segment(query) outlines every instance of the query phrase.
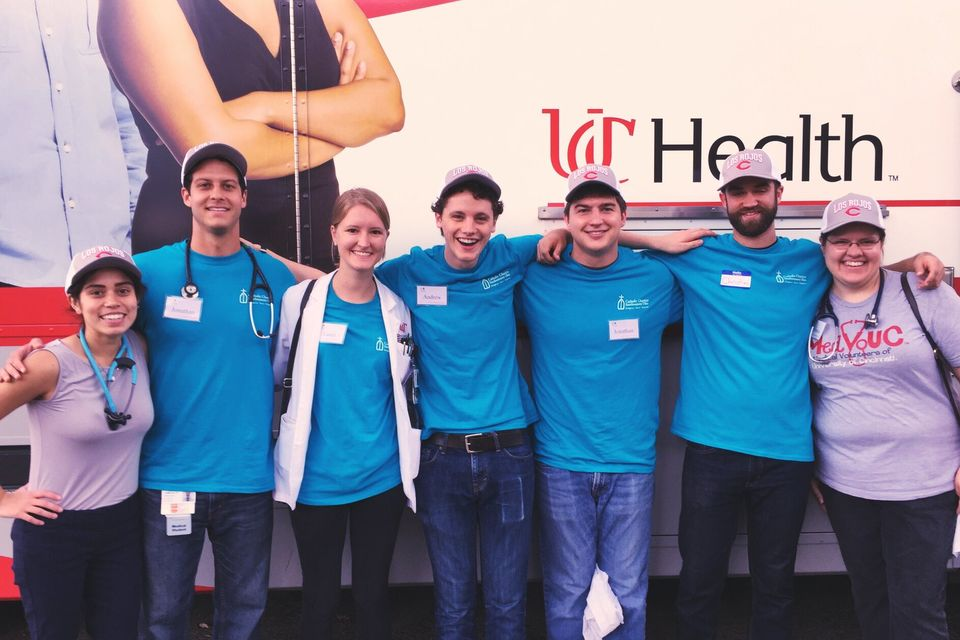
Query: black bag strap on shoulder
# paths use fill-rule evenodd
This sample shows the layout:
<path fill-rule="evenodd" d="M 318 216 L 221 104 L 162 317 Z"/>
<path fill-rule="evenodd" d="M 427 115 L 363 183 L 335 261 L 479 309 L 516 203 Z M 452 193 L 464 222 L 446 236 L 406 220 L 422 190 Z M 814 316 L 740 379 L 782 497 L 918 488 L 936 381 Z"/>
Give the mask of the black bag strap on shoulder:
<path fill-rule="evenodd" d="M 286 413 L 290 401 L 292 385 L 292 375 L 295 362 L 301 328 L 303 313 L 316 282 L 315 278 L 309 282 L 306 288 L 300 304 L 300 309 L 298 317 L 292 337 L 288 360 L 283 380 L 281 382 L 281 393 L 280 414 L 281 416 Z"/>
<path fill-rule="evenodd" d="M 960 407 L 952 388 L 952 380 L 955 376 L 953 368 L 942 353 L 940 348 L 925 325 L 919 311 L 915 296 L 908 283 L 908 274 L 904 271 L 901 275 L 901 286 L 908 303 L 922 331 L 933 351 L 938 371 L 959 427 L 960 425 Z"/>

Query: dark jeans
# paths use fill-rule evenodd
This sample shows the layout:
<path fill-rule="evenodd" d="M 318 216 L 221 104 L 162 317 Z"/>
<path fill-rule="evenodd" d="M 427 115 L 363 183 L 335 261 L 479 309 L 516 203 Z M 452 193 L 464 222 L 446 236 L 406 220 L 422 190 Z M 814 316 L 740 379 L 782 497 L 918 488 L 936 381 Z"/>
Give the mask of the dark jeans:
<path fill-rule="evenodd" d="M 67 511 L 39 526 L 16 520 L 12 528 L 14 551 L 13 567 L 31 637 L 35 640 L 75 640 L 79 633 L 83 615 L 89 635 L 97 640 L 129 640 L 136 637 L 142 577 L 140 504 L 134 495 L 119 504 L 91 510 Z"/>
<path fill-rule="evenodd" d="M 357 502 L 342 505 L 316 506 L 300 504 L 290 513 L 303 575 L 302 635 L 303 640 L 333 637 L 333 625 L 341 587 L 341 563 L 348 520 L 351 545 L 352 587 L 355 604 L 357 637 L 363 640 L 389 640 L 391 636 L 388 588 L 389 571 L 400 522 L 406 500 L 401 484 L 392 489 Z"/>
<path fill-rule="evenodd" d="M 189 622 L 196 575 L 205 537 L 209 536 L 213 552 L 215 577 L 213 631 L 213 640 L 246 640 L 256 637 L 258 624 L 266 605 L 273 521 L 273 500 L 270 492 L 250 494 L 228 493 L 196 493 L 196 513 L 192 517 L 192 531 L 190 535 L 170 536 L 166 535 L 166 517 L 160 514 L 161 491 L 141 488 L 144 530 L 144 563 L 145 576 L 143 605 L 144 611 L 140 636 L 142 640 L 185 640 L 190 637 Z"/>
<path fill-rule="evenodd" d="M 870 500 L 847 495 L 822 484 L 825 502 L 851 582 L 855 607 L 863 638 L 871 640 L 949 640 L 945 610 L 947 574 L 946 564 L 950 556 L 956 517 L 957 495 L 952 491 L 926 498 L 901 501 Z"/>
<path fill-rule="evenodd" d="M 436 636 L 439 640 L 465 640 L 475 637 L 475 618 L 477 566 L 477 531 L 480 539 L 480 565 L 485 615 L 485 637 L 491 640 L 522 640 L 526 637 L 525 614 L 528 562 L 532 537 L 532 518 L 534 499 L 534 466 L 532 445 L 528 442 L 496 451 L 472 454 L 460 449 L 422 443 L 420 468 L 416 483 L 419 517 L 422 523 L 434 577 Z"/>
<path fill-rule="evenodd" d="M 690 442 L 687 446 L 683 469 L 679 545 L 682 561 L 677 602 L 678 616 L 678 640 L 710 640 L 714 639 L 722 593 L 728 570 L 730 550 L 736 535 L 740 508 L 745 502 L 748 528 L 748 554 L 752 585 L 752 616 L 749 637 L 753 640 L 777 640 L 791 638 L 794 568 L 797 545 L 808 496 L 813 463 L 776 460 L 719 449 Z"/>

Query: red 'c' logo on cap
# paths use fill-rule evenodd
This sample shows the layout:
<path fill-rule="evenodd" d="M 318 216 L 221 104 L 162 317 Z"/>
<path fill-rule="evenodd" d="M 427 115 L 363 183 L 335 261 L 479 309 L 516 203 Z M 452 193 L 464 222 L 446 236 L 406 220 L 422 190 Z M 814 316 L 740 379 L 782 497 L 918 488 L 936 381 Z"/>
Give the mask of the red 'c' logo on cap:
<path fill-rule="evenodd" d="M 594 171 L 589 171 L 584 174 L 584 178 L 585 178 L 590 180 L 595 179 L 598 177 L 598 173 Z"/>
<path fill-rule="evenodd" d="M 736 166 L 738 170 L 746 170 L 750 168 L 751 164 L 750 160 L 744 160 L 740 162 L 739 162 Z"/>
<path fill-rule="evenodd" d="M 95 257 L 98 258 L 116 255 L 112 252 L 107 250 L 103 250 L 103 251 L 98 252 Z"/>
<path fill-rule="evenodd" d="M 845 212 L 846 215 L 853 217 L 859 216 L 862 210 L 858 207 L 849 207 Z"/>

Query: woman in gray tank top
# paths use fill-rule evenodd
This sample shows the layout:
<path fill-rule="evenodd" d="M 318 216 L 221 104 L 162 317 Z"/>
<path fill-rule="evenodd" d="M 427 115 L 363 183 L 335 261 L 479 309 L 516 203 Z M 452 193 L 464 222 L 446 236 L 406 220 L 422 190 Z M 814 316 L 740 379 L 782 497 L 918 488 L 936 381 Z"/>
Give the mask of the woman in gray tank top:
<path fill-rule="evenodd" d="M 0 383 L 0 419 L 21 405 L 27 406 L 31 447 L 29 484 L 11 493 L 0 492 L 0 516 L 17 518 L 13 526 L 14 572 L 32 639 L 76 639 L 83 618 L 91 638 L 125 640 L 136 637 L 141 583 L 141 521 L 136 493 L 141 442 L 153 419 L 144 339 L 132 330 L 143 289 L 140 273 L 129 254 L 110 247 L 97 247 L 75 254 L 64 286 L 72 309 L 82 318 L 79 333 L 52 342 L 30 355 L 27 371 L 17 381 Z"/>

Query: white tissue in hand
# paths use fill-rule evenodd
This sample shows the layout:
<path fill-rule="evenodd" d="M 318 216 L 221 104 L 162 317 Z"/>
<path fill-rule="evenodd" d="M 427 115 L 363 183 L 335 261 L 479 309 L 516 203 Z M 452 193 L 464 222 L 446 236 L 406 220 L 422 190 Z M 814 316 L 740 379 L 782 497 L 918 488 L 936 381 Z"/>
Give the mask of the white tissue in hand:
<path fill-rule="evenodd" d="M 596 567 L 587 598 L 587 602 L 583 622 L 583 636 L 585 640 L 600 640 L 621 625 L 624 621 L 622 608 L 616 596 L 609 585 L 607 574 L 598 567 Z"/>
<path fill-rule="evenodd" d="M 954 556 L 960 555 L 960 514 L 957 517 L 957 522 L 954 535 L 952 548 L 952 552 Z"/>

